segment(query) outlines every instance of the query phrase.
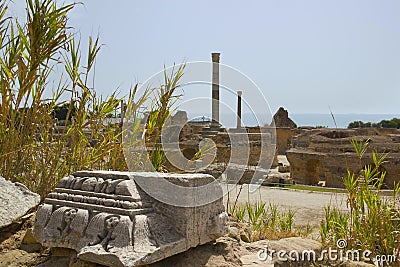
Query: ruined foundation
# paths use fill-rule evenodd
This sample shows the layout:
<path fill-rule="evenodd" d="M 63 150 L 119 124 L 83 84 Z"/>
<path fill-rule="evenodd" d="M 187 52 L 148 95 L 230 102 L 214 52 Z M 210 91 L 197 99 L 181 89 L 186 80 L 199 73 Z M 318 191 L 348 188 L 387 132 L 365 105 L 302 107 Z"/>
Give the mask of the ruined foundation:
<path fill-rule="evenodd" d="M 301 184 L 316 185 L 322 180 L 327 187 L 344 187 L 343 181 L 343 177 L 347 176 L 347 169 L 354 173 L 359 173 L 364 166 L 373 163 L 371 153 L 373 149 L 378 153 L 389 153 L 380 170 L 386 173 L 383 188 L 392 189 L 395 181 L 399 181 L 398 172 L 400 165 L 400 130 L 396 129 L 362 128 L 358 129 L 318 129 L 304 130 L 293 138 L 292 143 L 292 148 L 286 152 L 291 168 L 291 176 L 296 182 Z M 360 165 L 360 160 L 355 152 L 351 142 L 354 137 L 358 141 L 370 139 L 371 145 L 364 155 L 363 166 Z"/>

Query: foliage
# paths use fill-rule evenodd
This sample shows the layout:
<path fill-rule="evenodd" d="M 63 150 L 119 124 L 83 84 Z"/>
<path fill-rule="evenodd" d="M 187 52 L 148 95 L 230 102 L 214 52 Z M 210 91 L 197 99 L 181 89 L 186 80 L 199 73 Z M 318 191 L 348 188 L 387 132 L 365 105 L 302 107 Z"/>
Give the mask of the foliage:
<path fill-rule="evenodd" d="M 250 227 L 250 240 L 255 241 L 265 239 L 277 239 L 285 237 L 296 236 L 294 228 L 294 218 L 295 212 L 291 210 L 284 212 L 280 212 L 277 205 L 270 204 L 268 205 L 264 202 L 257 202 L 254 204 L 248 203 L 231 206 L 230 213 L 239 223 L 244 223 Z M 310 233 L 307 229 L 304 233 Z"/>
<path fill-rule="evenodd" d="M 13 181 L 21 182 L 44 197 L 53 189 L 59 179 L 74 171 L 84 169 L 127 170 L 127 165 L 124 158 L 122 142 L 122 131 L 120 123 L 110 123 L 111 114 L 124 113 L 119 104 L 123 99 L 114 92 L 105 99 L 96 96 L 94 81 L 94 66 L 101 47 L 98 38 L 89 37 L 88 49 L 83 58 L 80 43 L 67 25 L 69 12 L 74 8 L 75 4 L 59 6 L 52 0 L 26 0 L 26 22 L 22 23 L 17 19 L 6 17 L 8 7 L 5 0 L 0 2 L 0 175 Z M 155 95 L 150 112 L 156 115 L 144 126 L 150 140 L 154 136 L 152 144 L 156 144 L 158 134 L 171 110 L 175 95 L 173 93 L 183 72 L 183 66 L 177 72 L 165 77 L 165 84 L 158 88 L 147 89 L 142 95 L 138 96 L 137 84 L 125 100 L 129 116 L 137 123 L 143 114 L 143 104 L 149 99 L 151 94 Z M 153 154 L 150 157 L 160 166 L 163 161 L 163 156 Z M 131 131 L 138 133 L 145 131 L 137 124 Z M 61 122 L 57 126 L 57 118 L 66 119 Z M 135 158 L 139 163 L 141 158 Z"/>
<path fill-rule="evenodd" d="M 53 107 L 52 111 L 52 115 L 59 121 L 70 121 L 76 114 L 77 108 L 74 106 L 69 106 L 71 105 L 70 102 L 67 102 Z"/>
<path fill-rule="evenodd" d="M 155 95 L 153 104 L 151 106 L 146 126 L 146 146 L 152 147 L 149 152 L 149 157 L 152 163 L 153 168 L 157 171 L 163 171 L 165 168 L 165 153 L 162 148 L 161 139 L 161 133 L 167 119 L 170 117 L 174 110 L 174 105 L 180 96 L 175 94 L 177 89 L 180 87 L 179 81 L 184 73 L 185 65 L 181 64 L 175 72 L 175 67 L 173 67 L 170 75 L 164 67 L 164 84 L 159 89 L 155 91 L 156 95 Z"/>
<path fill-rule="evenodd" d="M 393 118 L 390 120 L 381 120 L 380 122 L 376 123 L 366 122 L 358 121 L 354 121 L 350 123 L 349 122 L 348 128 L 368 128 L 372 127 L 381 128 L 395 128 L 400 129 L 400 118 Z"/>
<path fill-rule="evenodd" d="M 25 24 L 21 24 L 17 19 L 4 18 L 8 7 L 4 0 L 0 6 L 1 22 L 0 54 L 1 76 L 0 91 L 1 95 L 0 114 L 0 174 L 10 180 L 22 182 L 32 190 L 44 196 L 54 187 L 58 179 L 73 171 L 81 169 L 126 169 L 120 144 L 120 134 L 116 125 L 105 127 L 103 123 L 108 112 L 117 109 L 120 100 L 116 98 L 114 93 L 100 104 L 89 78 L 92 73 L 96 56 L 100 49 L 98 40 L 89 39 L 88 59 L 83 67 L 80 63 L 81 53 L 79 45 L 71 33 L 68 33 L 67 14 L 73 8 L 74 4 L 58 7 L 52 0 L 26 0 L 27 19 Z M 57 83 L 53 81 L 56 67 L 60 69 L 64 68 L 69 80 L 64 80 L 64 74 Z M 70 122 L 68 127 L 56 127 L 58 116 Z M 45 99 L 50 91 L 53 97 Z M 62 98 L 69 98 L 68 102 L 61 101 Z M 58 84 L 52 89 L 49 84 Z"/>
<path fill-rule="evenodd" d="M 348 175 L 344 180 L 344 184 L 347 191 L 347 202 L 350 212 L 344 212 L 335 207 L 325 207 L 325 219 L 321 222 L 320 231 L 323 243 L 327 245 L 334 245 L 338 239 L 342 239 L 346 240 L 348 245 L 347 249 L 353 249 L 370 250 L 373 256 L 380 255 L 395 255 L 399 257 L 399 253 L 400 235 L 399 231 L 400 225 L 400 212 L 396 206 L 396 197 L 398 197 L 400 189 L 400 183 L 395 183 L 393 192 L 393 196 L 389 198 L 381 196 L 380 191 L 383 184 L 386 173 L 381 171 L 380 167 L 384 162 L 388 154 L 379 154 L 372 150 L 372 155 L 373 163 L 369 165 L 363 166 L 362 160 L 369 145 L 369 140 L 359 142 L 354 139 L 352 143 L 356 152 L 359 157 L 361 172 L 357 174 L 348 171 Z"/>

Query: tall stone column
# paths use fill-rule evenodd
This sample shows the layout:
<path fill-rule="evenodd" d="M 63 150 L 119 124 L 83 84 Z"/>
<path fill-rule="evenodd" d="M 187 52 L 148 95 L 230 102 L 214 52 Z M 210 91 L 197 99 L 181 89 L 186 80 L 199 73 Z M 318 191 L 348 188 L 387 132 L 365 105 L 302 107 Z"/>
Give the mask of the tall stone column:
<path fill-rule="evenodd" d="M 219 69 L 220 53 L 212 53 L 212 63 L 213 61 L 212 68 L 212 122 L 213 126 L 215 126 L 219 125 Z"/>
<path fill-rule="evenodd" d="M 238 129 L 241 128 L 242 109 L 242 91 L 237 91 L 237 97 L 238 95 L 237 102 L 237 127 Z"/>

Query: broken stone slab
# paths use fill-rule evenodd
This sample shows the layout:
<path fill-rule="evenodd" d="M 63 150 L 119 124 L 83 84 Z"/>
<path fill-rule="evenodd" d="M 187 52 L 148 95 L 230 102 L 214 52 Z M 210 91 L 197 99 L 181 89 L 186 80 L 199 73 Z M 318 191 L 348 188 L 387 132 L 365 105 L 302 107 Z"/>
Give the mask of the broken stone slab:
<path fill-rule="evenodd" d="M 212 241 L 228 232 L 228 217 L 222 202 L 222 189 L 212 176 L 205 174 L 176 174 L 121 172 L 102 171 L 80 171 L 60 180 L 55 190 L 49 194 L 38 210 L 33 232 L 34 236 L 41 244 L 54 248 L 67 248 L 76 250 L 78 259 L 108 266 L 138 266 L 152 263 L 187 250 L 193 247 Z M 176 191 L 172 192 L 165 186 L 166 182 L 176 186 Z M 173 201 L 180 199 L 189 205 L 172 205 Z M 167 203 L 160 201 L 160 196 L 167 193 L 171 195 L 166 198 Z M 189 189 L 190 194 L 182 194 L 185 188 Z M 195 203 L 202 203 L 196 207 Z"/>
<path fill-rule="evenodd" d="M 0 229 L 11 224 L 17 220 L 22 217 L 31 209 L 38 205 L 40 201 L 40 196 L 30 191 L 27 187 L 20 183 L 13 183 L 0 176 Z"/>

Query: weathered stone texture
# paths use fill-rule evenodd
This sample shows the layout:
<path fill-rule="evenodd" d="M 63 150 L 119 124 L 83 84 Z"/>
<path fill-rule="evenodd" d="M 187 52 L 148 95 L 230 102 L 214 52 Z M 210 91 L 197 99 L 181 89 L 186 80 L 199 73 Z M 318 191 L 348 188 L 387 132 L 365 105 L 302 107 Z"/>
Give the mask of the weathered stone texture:
<path fill-rule="evenodd" d="M 294 121 L 290 119 L 288 115 L 288 111 L 286 110 L 282 107 L 280 107 L 273 117 L 273 122 L 275 127 L 282 127 L 295 128 L 297 127 L 296 123 L 292 122 Z"/>
<path fill-rule="evenodd" d="M 276 145 L 277 153 L 280 155 L 285 155 L 287 150 L 290 148 L 291 144 L 291 140 L 293 136 L 300 133 L 300 132 L 297 128 L 295 129 L 290 128 L 286 127 L 277 127 L 276 130 Z"/>
<path fill-rule="evenodd" d="M 0 228 L 4 227 L 11 224 L 16 220 L 25 215 L 28 211 L 40 203 L 40 196 L 32 192 L 28 189 L 22 184 L 18 183 L 13 183 L 4 179 L 4 178 L 0 176 Z"/>
<path fill-rule="evenodd" d="M 313 258 L 318 259 L 322 250 L 322 245 L 319 241 L 298 237 L 290 237 L 277 240 L 262 240 L 254 242 L 250 244 L 257 252 L 253 254 L 243 256 L 241 259 L 243 266 L 261 266 L 270 267 L 279 266 L 283 267 L 302 266 L 316 266 Z M 285 251 L 286 255 L 278 255 L 278 251 Z M 304 258 L 300 257 L 305 254 Z"/>
<path fill-rule="evenodd" d="M 75 173 L 62 179 L 53 193 L 49 194 L 44 203 L 37 212 L 34 231 L 35 238 L 41 243 L 51 247 L 69 248 L 75 250 L 79 259 L 109 266 L 137 266 L 151 263 L 213 240 L 227 232 L 227 215 L 222 204 L 222 191 L 220 187 L 215 189 L 215 194 L 221 194 L 221 198 L 208 204 L 198 207 L 178 207 L 160 202 L 147 194 L 136 184 L 135 179 L 150 179 L 150 186 L 164 179 L 184 187 L 194 187 L 203 183 L 213 181 L 212 177 L 204 174 L 196 175 L 182 175 L 143 173 L 85 171 Z M 191 198 L 203 196 L 201 192 Z M 190 202 L 189 196 L 175 196 L 186 198 Z"/>
<path fill-rule="evenodd" d="M 379 153 L 389 153 L 381 168 L 386 174 L 384 182 L 384 186 L 388 188 L 393 188 L 394 181 L 399 181 L 398 172 L 400 165 L 400 130 L 394 129 L 371 129 L 321 129 L 305 130 L 300 134 L 294 137 L 292 141 L 293 148 L 287 152 L 287 159 L 289 160 L 291 168 L 291 176 L 296 182 L 304 184 L 317 185 L 319 181 L 325 181 L 325 185 L 329 187 L 343 187 L 343 177 L 347 176 L 347 169 L 358 174 L 364 165 L 373 163 L 371 152 L 373 149 Z M 363 166 L 360 165 L 360 161 L 350 141 L 355 137 L 360 141 L 370 138 L 371 140 L 369 149 L 365 154 L 362 162 Z"/>
<path fill-rule="evenodd" d="M 208 173 L 212 175 L 217 179 L 221 178 L 221 174 L 226 172 L 228 181 L 239 181 L 239 183 L 250 183 L 255 169 L 259 170 L 255 179 L 261 179 L 260 173 L 269 168 L 278 166 L 278 162 L 275 138 L 275 129 L 268 127 L 247 127 L 240 129 L 231 129 L 219 132 L 213 135 L 207 136 L 215 145 L 215 150 L 208 149 L 202 160 L 202 165 L 206 167 L 200 172 Z M 199 150 L 198 148 L 202 138 L 195 138 L 197 134 L 192 134 L 193 139 L 186 139 L 180 140 L 179 147 L 187 161 L 185 168 L 191 169 L 195 167 L 195 162 L 190 160 Z M 167 161 L 167 170 L 180 171 Z M 242 179 L 237 178 L 240 171 L 236 171 L 239 168 L 244 170 Z M 169 159 L 174 159 L 174 154 L 170 153 Z M 267 174 L 267 170 L 263 175 Z"/>

